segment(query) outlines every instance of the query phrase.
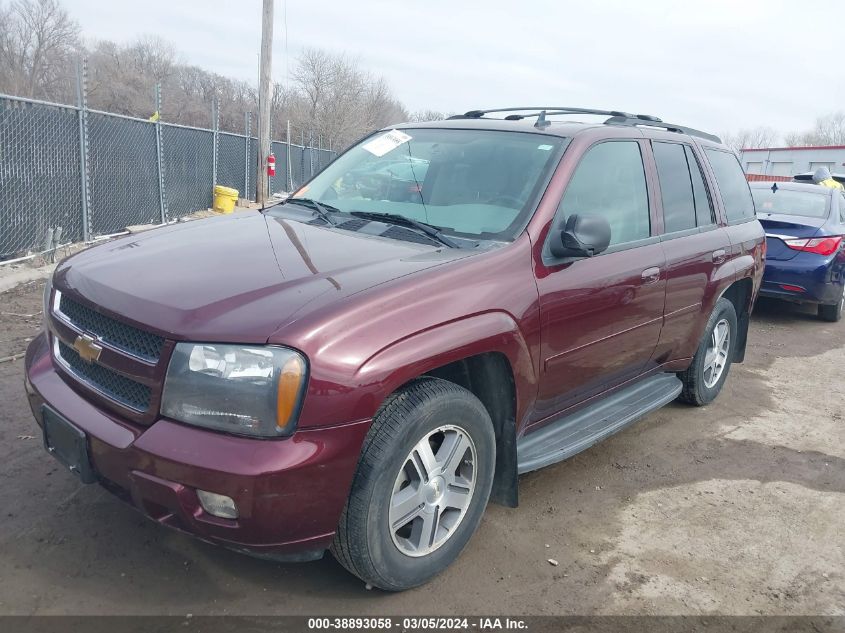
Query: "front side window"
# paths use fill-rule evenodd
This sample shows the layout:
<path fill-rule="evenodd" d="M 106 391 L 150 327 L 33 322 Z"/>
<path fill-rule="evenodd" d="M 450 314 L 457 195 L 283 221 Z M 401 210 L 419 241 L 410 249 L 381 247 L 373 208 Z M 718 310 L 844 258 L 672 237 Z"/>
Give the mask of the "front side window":
<path fill-rule="evenodd" d="M 640 145 L 634 141 L 611 141 L 601 143 L 588 150 L 579 163 L 566 189 L 556 216 L 556 225 L 562 226 L 566 218 L 574 214 L 585 215 L 601 215 L 607 219 L 611 228 L 611 245 L 620 244 L 648 238 L 650 234 L 649 202 Z"/>
<path fill-rule="evenodd" d="M 728 223 L 738 222 L 755 217 L 754 206 L 747 181 L 736 156 L 731 153 L 725 151 L 708 148 L 705 151 L 712 167 L 725 209 Z"/>
<path fill-rule="evenodd" d="M 339 157 L 290 199 L 305 198 L 327 205 L 340 212 L 390 213 L 436 226 L 445 233 L 476 238 L 513 240 L 524 225 L 567 143 L 567 139 L 531 133 L 478 130 L 421 128 L 380 132 L 366 139 Z"/>

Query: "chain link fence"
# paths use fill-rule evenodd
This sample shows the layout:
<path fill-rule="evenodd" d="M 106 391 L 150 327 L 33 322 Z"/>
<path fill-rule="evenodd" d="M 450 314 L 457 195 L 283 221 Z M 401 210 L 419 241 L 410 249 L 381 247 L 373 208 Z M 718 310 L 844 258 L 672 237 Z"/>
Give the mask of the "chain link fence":
<path fill-rule="evenodd" d="M 245 122 L 245 135 L 151 121 L 76 107 L 0 95 L 0 262 L 47 248 L 46 235 L 61 226 L 61 243 L 86 240 L 123 231 L 127 226 L 171 221 L 211 206 L 213 187 L 218 184 L 237 189 L 241 198 L 255 198 L 255 172 L 259 155 L 258 138 L 249 135 L 250 121 Z M 276 140 L 270 144 L 276 159 L 276 176 L 270 178 L 270 195 L 295 190 L 334 158 L 335 152 Z"/>

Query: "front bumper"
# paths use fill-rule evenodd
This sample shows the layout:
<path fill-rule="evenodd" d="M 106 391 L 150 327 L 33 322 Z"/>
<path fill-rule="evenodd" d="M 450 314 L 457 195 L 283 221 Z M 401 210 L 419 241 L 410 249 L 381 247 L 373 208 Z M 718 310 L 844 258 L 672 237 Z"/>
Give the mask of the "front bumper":
<path fill-rule="evenodd" d="M 45 403 L 87 434 L 90 459 L 100 483 L 156 522 L 238 551 L 279 560 L 307 560 L 319 558 L 331 543 L 343 507 L 346 502 L 369 420 L 333 427 L 299 431 L 284 440 L 262 440 L 230 436 L 160 419 L 147 428 L 131 423 L 97 407 L 77 393 L 55 370 L 44 333 L 31 342 L 26 355 L 26 388 L 31 408 L 40 427 L 44 425 L 40 414 Z M 234 498 L 240 514 L 237 519 L 222 519 L 206 513 L 198 501 L 197 488 Z"/>

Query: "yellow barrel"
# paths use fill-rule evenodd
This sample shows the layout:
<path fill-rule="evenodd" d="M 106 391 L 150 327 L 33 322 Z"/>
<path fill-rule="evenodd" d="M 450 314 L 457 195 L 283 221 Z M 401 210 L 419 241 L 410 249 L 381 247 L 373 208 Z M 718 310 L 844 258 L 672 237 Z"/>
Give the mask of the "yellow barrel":
<path fill-rule="evenodd" d="M 238 190 L 220 185 L 216 185 L 214 188 L 213 203 L 213 209 L 218 212 L 226 214 L 232 213 L 236 204 L 238 197 Z"/>

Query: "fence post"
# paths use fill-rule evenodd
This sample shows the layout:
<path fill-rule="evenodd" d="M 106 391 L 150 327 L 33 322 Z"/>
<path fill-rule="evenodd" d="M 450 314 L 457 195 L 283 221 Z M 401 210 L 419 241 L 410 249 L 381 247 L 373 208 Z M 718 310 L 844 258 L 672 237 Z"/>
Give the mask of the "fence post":
<path fill-rule="evenodd" d="M 160 213 L 161 223 L 165 224 L 167 220 L 167 209 L 165 200 L 164 183 L 164 171 L 162 145 L 161 120 L 161 84 L 156 82 L 155 89 L 155 107 L 156 117 L 155 126 L 156 142 L 157 166 L 159 185 L 159 191 Z"/>
<path fill-rule="evenodd" d="M 89 176 L 88 135 L 87 98 L 87 59 L 83 57 L 78 63 L 77 72 L 77 94 L 80 158 L 80 177 L 82 212 L 82 227 L 83 241 L 88 242 L 91 238 L 91 229 Z"/>
<path fill-rule="evenodd" d="M 248 195 L 249 189 L 250 156 L 251 132 L 251 112 L 245 112 L 245 143 L 244 166 L 244 188 L 245 188 L 243 197 L 248 200 L 252 198 Z"/>
<path fill-rule="evenodd" d="M 309 178 L 313 177 L 314 173 L 314 133 L 313 129 L 309 129 Z"/>
<path fill-rule="evenodd" d="M 216 186 L 218 179 L 218 155 L 219 133 L 219 105 L 217 97 L 215 95 L 212 100 L 212 118 L 213 140 L 213 154 L 212 177 L 212 187 Z"/>
<path fill-rule="evenodd" d="M 292 192 L 293 186 L 292 173 L 291 144 L 290 135 L 291 137 L 290 125 L 290 121 L 287 120 L 286 134 L 287 150 L 287 165 L 286 188 L 286 192 Z"/>
<path fill-rule="evenodd" d="M 300 163 L 301 168 L 300 173 L 302 182 L 300 184 L 306 180 L 305 175 L 305 147 L 304 128 L 301 132 L 301 140 Z"/>

